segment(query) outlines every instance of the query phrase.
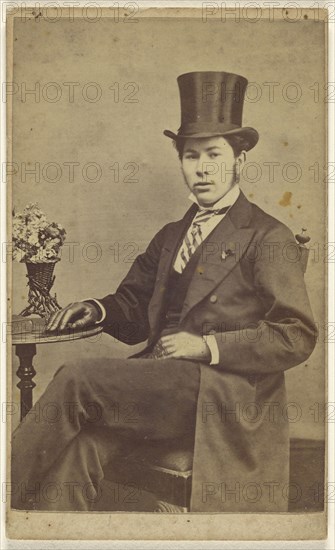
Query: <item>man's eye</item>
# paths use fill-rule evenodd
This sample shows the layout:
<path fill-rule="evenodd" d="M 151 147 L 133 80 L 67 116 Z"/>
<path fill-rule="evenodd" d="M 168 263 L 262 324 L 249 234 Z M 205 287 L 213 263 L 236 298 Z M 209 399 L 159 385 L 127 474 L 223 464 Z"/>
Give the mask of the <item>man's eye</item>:
<path fill-rule="evenodd" d="M 215 158 L 221 155 L 218 153 L 210 153 L 209 156 L 211 158 Z"/>
<path fill-rule="evenodd" d="M 184 158 L 188 160 L 191 159 L 195 159 L 197 158 L 196 155 L 188 154 L 187 156 L 186 154 Z"/>

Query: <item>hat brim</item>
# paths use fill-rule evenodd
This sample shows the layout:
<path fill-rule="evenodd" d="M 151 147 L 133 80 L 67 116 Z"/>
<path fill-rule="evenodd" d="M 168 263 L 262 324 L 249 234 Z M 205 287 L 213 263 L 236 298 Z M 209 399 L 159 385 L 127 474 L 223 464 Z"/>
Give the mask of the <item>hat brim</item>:
<path fill-rule="evenodd" d="M 227 132 L 201 132 L 187 135 L 183 134 L 176 134 L 169 130 L 164 130 L 164 135 L 174 140 L 182 139 L 205 138 L 213 137 L 218 136 L 227 137 L 231 136 L 236 138 L 242 148 L 247 151 L 251 150 L 257 143 L 259 139 L 259 134 L 254 128 L 250 127 L 243 127 L 225 131 Z"/>

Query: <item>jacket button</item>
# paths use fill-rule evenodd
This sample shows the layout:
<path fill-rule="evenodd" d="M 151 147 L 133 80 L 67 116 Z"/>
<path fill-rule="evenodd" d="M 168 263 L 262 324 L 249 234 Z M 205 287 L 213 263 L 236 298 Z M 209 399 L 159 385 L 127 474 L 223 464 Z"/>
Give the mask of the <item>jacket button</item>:
<path fill-rule="evenodd" d="M 210 302 L 214 304 L 215 303 L 216 303 L 218 299 L 216 295 L 214 294 L 210 296 Z"/>

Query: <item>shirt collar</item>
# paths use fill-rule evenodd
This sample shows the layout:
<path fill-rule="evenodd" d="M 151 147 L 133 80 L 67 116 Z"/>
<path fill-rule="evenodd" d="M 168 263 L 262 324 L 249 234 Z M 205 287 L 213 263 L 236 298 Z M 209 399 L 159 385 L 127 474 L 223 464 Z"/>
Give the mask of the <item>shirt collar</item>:
<path fill-rule="evenodd" d="M 191 192 L 188 198 L 193 202 L 198 205 L 200 209 L 213 210 L 217 210 L 234 204 L 238 198 L 240 194 L 240 188 L 238 184 L 235 184 L 225 195 L 214 204 L 207 208 L 199 205 L 198 201 L 195 195 Z"/>

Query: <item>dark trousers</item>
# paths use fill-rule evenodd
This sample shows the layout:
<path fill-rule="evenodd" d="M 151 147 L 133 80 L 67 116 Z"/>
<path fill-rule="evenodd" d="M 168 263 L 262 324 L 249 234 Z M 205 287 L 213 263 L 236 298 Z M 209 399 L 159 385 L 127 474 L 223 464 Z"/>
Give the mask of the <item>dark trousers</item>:
<path fill-rule="evenodd" d="M 12 507 L 19 509 L 62 510 L 89 510 L 94 502 L 99 484 L 103 478 L 103 469 L 106 464 L 125 454 L 129 448 L 150 441 L 167 441 L 182 437 L 194 438 L 196 411 L 200 377 L 200 370 L 196 363 L 184 360 L 124 359 L 101 358 L 68 363 L 60 368 L 40 399 L 14 432 L 12 440 Z"/>

